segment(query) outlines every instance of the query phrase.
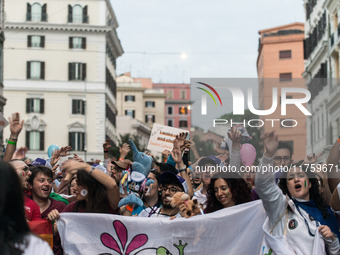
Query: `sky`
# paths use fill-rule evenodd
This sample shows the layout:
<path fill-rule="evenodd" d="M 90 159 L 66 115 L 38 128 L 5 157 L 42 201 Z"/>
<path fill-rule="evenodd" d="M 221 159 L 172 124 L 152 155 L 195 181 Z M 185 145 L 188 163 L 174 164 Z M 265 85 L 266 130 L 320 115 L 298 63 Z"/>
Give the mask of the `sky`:
<path fill-rule="evenodd" d="M 169 1 L 157 0 L 110 0 L 119 24 L 117 32 L 125 53 L 117 61 L 117 75 L 130 71 L 133 77 L 150 77 L 154 83 L 160 82 L 167 83 L 190 83 L 190 78 L 257 78 L 256 62 L 258 51 L 259 30 L 296 22 L 304 22 L 303 0 L 244 0 L 240 1 L 220 0 L 205 1 L 201 0 L 173 0 Z"/>

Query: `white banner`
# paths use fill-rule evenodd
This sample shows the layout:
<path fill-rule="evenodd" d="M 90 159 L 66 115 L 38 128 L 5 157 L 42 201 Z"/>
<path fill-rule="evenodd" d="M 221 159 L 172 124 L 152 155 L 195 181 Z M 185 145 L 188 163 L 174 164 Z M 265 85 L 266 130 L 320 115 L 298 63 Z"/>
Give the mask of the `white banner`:
<path fill-rule="evenodd" d="M 58 224 L 58 228 L 65 254 L 71 254 L 92 255 L 97 254 L 152 255 L 198 255 L 254 254 L 259 250 L 263 235 L 262 226 L 266 217 L 261 200 L 259 200 L 218 211 L 214 213 L 196 216 L 188 219 L 182 218 L 172 220 L 157 218 L 132 217 L 103 214 L 73 213 L 62 213 Z"/>

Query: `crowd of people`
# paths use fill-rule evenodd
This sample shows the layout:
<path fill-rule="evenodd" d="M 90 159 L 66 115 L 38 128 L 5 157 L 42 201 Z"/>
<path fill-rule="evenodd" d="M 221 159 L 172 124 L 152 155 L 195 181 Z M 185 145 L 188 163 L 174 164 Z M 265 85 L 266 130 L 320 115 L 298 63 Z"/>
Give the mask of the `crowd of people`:
<path fill-rule="evenodd" d="M 3 159 L 0 163 L 0 254 L 64 254 L 56 223 L 63 212 L 90 213 L 101 213 L 127 216 L 168 218 L 169 219 L 195 217 L 195 213 L 188 214 L 189 209 L 186 203 L 174 207 L 173 199 L 178 192 L 186 194 L 200 209 L 198 214 L 203 215 L 256 200 L 261 199 L 266 213 L 268 217 L 263 228 L 265 235 L 275 237 L 267 240 L 273 248 L 274 252 L 277 245 L 293 254 L 313 254 L 313 244 L 318 233 L 324 241 L 324 254 L 340 254 L 339 234 L 340 208 L 340 179 L 337 172 L 331 169 L 327 171 L 312 171 L 309 164 L 320 164 L 314 154 L 301 161 L 293 163 L 292 150 L 289 144 L 278 140 L 274 132 L 263 134 L 264 153 L 260 161 L 249 166 L 250 171 L 243 173 L 231 171 L 219 172 L 210 171 L 211 167 L 230 165 L 238 169 L 242 166 L 240 151 L 242 136 L 241 131 L 234 127 L 227 133 L 232 145 L 219 155 L 211 156 L 197 155 L 197 150 L 194 158 L 189 158 L 189 150 L 194 148 L 186 133 L 181 133 L 174 139 L 172 152 L 164 151 L 162 162 L 156 160 L 150 155 L 145 155 L 153 160 L 142 188 L 136 192 L 142 203 L 132 203 L 119 206 L 120 201 L 132 192 L 127 180 L 141 177 L 129 173 L 137 170 L 133 161 L 126 158 L 131 149 L 130 145 L 125 143 L 121 145 L 119 155 L 109 155 L 110 142 L 106 141 L 103 145 L 104 161 L 86 162 L 75 154 L 70 158 L 72 148 L 68 146 L 55 149 L 49 159 L 40 158 L 29 160 L 25 157 L 25 148 L 16 149 L 16 143 L 24 124 L 17 112 L 10 121 L 10 134 Z M 47 243 L 32 233 L 29 227 L 30 222 L 44 219 L 53 223 L 53 252 Z M 340 157 L 340 139 L 334 143 L 324 167 L 338 165 Z M 261 170 L 263 166 L 271 166 L 289 170 L 275 172 Z"/>

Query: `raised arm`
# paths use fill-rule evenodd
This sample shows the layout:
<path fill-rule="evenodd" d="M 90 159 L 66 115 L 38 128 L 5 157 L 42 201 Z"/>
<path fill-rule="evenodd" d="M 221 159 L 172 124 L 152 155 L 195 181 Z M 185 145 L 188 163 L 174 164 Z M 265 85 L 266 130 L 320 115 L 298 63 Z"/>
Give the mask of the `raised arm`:
<path fill-rule="evenodd" d="M 108 175 L 101 171 L 97 169 L 91 167 L 91 165 L 73 160 L 68 160 L 63 164 L 63 168 L 67 171 L 70 171 L 74 169 L 83 170 L 84 170 L 99 182 L 103 185 L 104 185 L 107 190 L 108 199 L 111 207 L 114 209 L 117 209 L 120 198 L 119 191 L 116 181 Z"/>
<path fill-rule="evenodd" d="M 7 143 L 6 150 L 3 160 L 6 162 L 9 162 L 12 158 L 13 155 L 16 150 L 16 145 L 18 137 L 21 131 L 23 126 L 24 121 L 23 119 L 20 123 L 20 114 L 17 112 L 12 114 L 12 118 L 9 117 L 10 129 L 10 133 L 11 133 Z"/>
<path fill-rule="evenodd" d="M 337 166 L 340 158 L 340 153 L 339 149 L 340 147 L 339 138 L 338 141 L 335 142 L 331 150 L 327 159 L 328 175 L 328 182 L 330 190 L 333 193 L 337 186 L 340 181 L 340 178 L 339 173 L 337 173 L 335 165 L 336 166 Z"/>
<path fill-rule="evenodd" d="M 274 173 L 270 169 L 273 165 L 273 157 L 277 149 L 278 145 L 278 139 L 273 132 L 269 133 L 265 133 L 262 138 L 265 149 L 264 154 L 260 162 L 259 169 L 256 174 L 255 183 L 255 188 L 257 193 L 262 201 L 268 217 L 272 224 L 279 218 L 284 211 L 287 205 L 285 199 L 285 197 L 280 189 L 275 182 Z"/>

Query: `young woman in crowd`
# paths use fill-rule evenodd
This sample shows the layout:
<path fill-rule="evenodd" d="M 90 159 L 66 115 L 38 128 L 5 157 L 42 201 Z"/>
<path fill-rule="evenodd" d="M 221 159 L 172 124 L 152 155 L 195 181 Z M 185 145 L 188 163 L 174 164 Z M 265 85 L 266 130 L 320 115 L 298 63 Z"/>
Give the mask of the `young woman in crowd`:
<path fill-rule="evenodd" d="M 53 253 L 51 249 L 47 243 L 38 237 L 31 233 L 27 224 L 25 217 L 23 197 L 22 187 L 16 172 L 9 164 L 0 161 L 0 254 L 5 255 L 28 255 L 33 254 L 40 255 L 52 255 Z"/>
<path fill-rule="evenodd" d="M 323 199 L 319 192 L 318 181 L 312 173 L 305 168 L 297 167 L 291 167 L 289 171 L 285 173 L 280 180 L 279 186 L 276 185 L 274 175 L 272 171 L 257 172 L 255 183 L 256 189 L 267 213 L 268 219 L 264 227 L 268 235 L 274 236 L 274 238 L 267 238 L 267 241 L 276 254 L 280 252 L 277 248 L 277 242 L 287 249 L 298 254 L 313 254 L 313 247 L 318 230 L 326 245 L 322 247 L 323 253 L 317 253 L 321 254 L 338 254 L 340 248 L 338 239 L 339 229 L 334 215 Z M 272 132 L 264 134 L 263 141 L 265 147 L 265 151 L 259 167 L 270 169 L 268 168 L 273 165 L 273 157 L 278 146 L 277 136 Z M 275 245 L 269 241 L 276 239 Z M 287 241 L 283 243 L 282 239 Z M 287 236 L 283 239 L 282 236 Z"/>
<path fill-rule="evenodd" d="M 63 212 L 77 212 L 100 213 L 120 214 L 119 213 L 118 203 L 120 198 L 119 193 L 118 186 L 115 180 L 108 175 L 96 168 L 88 164 L 72 160 L 69 160 L 63 164 L 63 168 L 67 171 L 71 171 L 78 168 L 76 183 L 76 193 L 77 201 L 74 201 L 64 208 Z M 53 209 L 47 217 L 52 221 L 59 219 L 59 213 Z"/>
<path fill-rule="evenodd" d="M 203 212 L 208 213 L 214 212 L 221 209 L 226 208 L 244 203 L 251 201 L 251 192 L 249 188 L 244 179 L 240 177 L 237 173 L 229 172 L 224 173 L 218 173 L 213 176 L 210 182 L 207 192 L 207 199 L 206 208 Z"/>

